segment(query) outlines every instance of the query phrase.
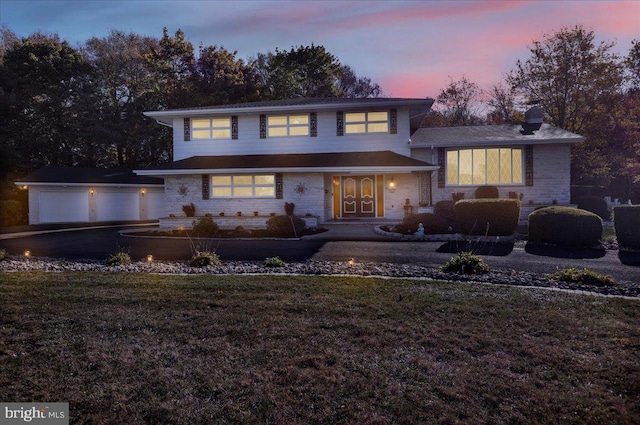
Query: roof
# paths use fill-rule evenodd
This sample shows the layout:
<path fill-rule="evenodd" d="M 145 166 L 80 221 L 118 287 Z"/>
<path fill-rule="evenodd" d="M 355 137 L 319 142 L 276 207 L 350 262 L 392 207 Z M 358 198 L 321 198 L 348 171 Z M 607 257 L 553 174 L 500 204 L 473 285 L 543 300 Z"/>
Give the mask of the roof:
<path fill-rule="evenodd" d="M 143 185 L 147 186 L 164 184 L 163 179 L 154 177 L 149 177 L 136 175 L 132 170 L 126 169 L 81 168 L 79 167 L 43 167 L 31 173 L 16 183 L 20 185 L 37 183 L 42 184 L 56 184 L 79 185 L 89 184 L 112 185 L 134 185 L 138 186 Z"/>
<path fill-rule="evenodd" d="M 516 124 L 490 125 L 480 126 L 436 127 L 420 128 L 411 135 L 411 148 L 416 148 L 428 146 L 441 147 L 445 146 L 504 145 L 544 144 L 563 143 L 573 143 L 585 141 L 584 137 L 548 124 L 543 123 L 538 125 Z"/>
<path fill-rule="evenodd" d="M 134 170 L 141 175 L 163 175 L 180 174 L 209 173 L 275 172 L 403 172 L 435 170 L 437 166 L 389 151 L 377 151 L 375 152 L 314 153 L 297 154 L 245 155 L 219 156 L 196 156 L 144 170 Z"/>
<path fill-rule="evenodd" d="M 418 115 L 421 121 L 423 115 L 427 113 L 435 100 L 427 98 L 298 98 L 288 99 L 221 105 L 144 112 L 145 115 L 165 124 L 172 124 L 174 118 L 219 115 L 233 115 L 284 112 L 309 112 L 323 110 L 350 110 L 366 108 L 409 108 L 411 117 Z"/>

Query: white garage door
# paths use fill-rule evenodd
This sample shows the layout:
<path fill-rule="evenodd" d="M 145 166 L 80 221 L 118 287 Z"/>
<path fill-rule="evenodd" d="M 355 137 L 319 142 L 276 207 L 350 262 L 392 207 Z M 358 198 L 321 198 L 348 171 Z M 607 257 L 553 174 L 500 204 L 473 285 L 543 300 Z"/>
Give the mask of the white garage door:
<path fill-rule="evenodd" d="M 148 192 L 147 207 L 148 208 L 147 215 L 147 219 L 154 220 L 166 216 L 165 210 L 165 206 L 164 191 L 160 192 Z"/>
<path fill-rule="evenodd" d="M 59 191 L 40 191 L 39 200 L 40 223 L 77 222 L 89 222 L 89 192 Z"/>
<path fill-rule="evenodd" d="M 140 220 L 139 196 L 138 192 L 106 191 L 96 191 L 96 209 L 97 221 L 117 221 Z"/>

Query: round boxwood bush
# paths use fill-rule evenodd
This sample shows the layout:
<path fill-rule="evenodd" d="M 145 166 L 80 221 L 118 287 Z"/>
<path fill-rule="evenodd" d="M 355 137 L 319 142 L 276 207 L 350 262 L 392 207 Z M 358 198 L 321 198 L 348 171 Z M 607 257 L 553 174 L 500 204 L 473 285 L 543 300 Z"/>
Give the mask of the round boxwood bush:
<path fill-rule="evenodd" d="M 602 219 L 597 215 L 589 211 L 568 207 L 552 206 L 539 209 L 531 213 L 528 218 L 529 226 L 529 241 L 534 242 L 573 246 L 590 246 L 597 245 L 602 235 Z"/>
<path fill-rule="evenodd" d="M 617 240 L 620 246 L 636 249 L 640 249 L 640 205 L 622 205 L 614 208 L 614 222 Z"/>
<path fill-rule="evenodd" d="M 505 236 L 510 235 L 515 231 L 518 225 L 520 210 L 520 201 L 515 199 L 475 199 L 471 200 L 461 200 L 456 203 L 454 207 L 455 219 L 455 231 L 469 235 Z"/>
<path fill-rule="evenodd" d="M 303 235 L 307 223 L 299 217 L 288 215 L 284 216 L 273 216 L 266 221 L 267 230 L 272 236 L 281 237 L 299 237 Z"/>
<path fill-rule="evenodd" d="M 499 198 L 499 192 L 497 187 L 493 186 L 481 186 L 476 189 L 475 194 L 475 198 L 478 199 L 492 199 Z"/>
<path fill-rule="evenodd" d="M 434 207 L 434 214 L 438 215 L 446 220 L 450 223 L 453 223 L 455 215 L 454 210 L 455 201 L 451 200 L 443 200 L 436 203 Z"/>
<path fill-rule="evenodd" d="M 610 213 L 606 202 L 603 198 L 596 196 L 584 196 L 576 200 L 577 208 L 591 212 L 600 216 L 604 220 L 610 220 Z"/>
<path fill-rule="evenodd" d="M 445 219 L 435 214 L 429 213 L 423 213 L 419 214 L 415 214 L 405 217 L 401 223 L 395 226 L 394 230 L 399 233 L 406 234 L 413 234 L 418 230 L 419 222 L 423 224 L 425 230 L 425 234 L 439 234 L 448 233 L 449 224 Z"/>

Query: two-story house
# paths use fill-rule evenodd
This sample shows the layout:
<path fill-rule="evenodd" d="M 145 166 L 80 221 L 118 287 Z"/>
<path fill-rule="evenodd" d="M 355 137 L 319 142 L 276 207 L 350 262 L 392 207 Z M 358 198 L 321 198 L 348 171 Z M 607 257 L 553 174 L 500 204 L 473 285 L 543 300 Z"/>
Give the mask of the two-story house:
<path fill-rule="evenodd" d="M 439 168 L 434 164 L 411 157 L 410 138 L 433 103 L 433 99 L 390 99 L 386 98 L 354 99 L 333 98 L 329 99 L 297 99 L 189 109 L 148 112 L 144 114 L 173 128 L 174 162 L 145 170 L 135 170 L 138 175 L 163 177 L 165 182 L 166 214 L 180 216 L 182 205 L 194 203 L 197 215 L 251 214 L 254 210 L 265 216 L 272 212 L 283 215 L 285 202 L 294 203 L 296 215 L 316 216 L 320 223 L 338 219 L 369 218 L 403 219 L 407 205 L 431 205 L 431 173 Z"/>

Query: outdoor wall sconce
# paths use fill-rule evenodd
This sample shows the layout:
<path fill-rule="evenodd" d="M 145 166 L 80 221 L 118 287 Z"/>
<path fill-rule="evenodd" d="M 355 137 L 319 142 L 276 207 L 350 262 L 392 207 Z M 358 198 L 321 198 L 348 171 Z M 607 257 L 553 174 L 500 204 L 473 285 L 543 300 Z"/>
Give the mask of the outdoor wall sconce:
<path fill-rule="evenodd" d="M 20 186 L 20 189 L 25 190 L 29 189 L 28 188 L 28 186 L 27 185 L 24 185 Z"/>
<path fill-rule="evenodd" d="M 390 192 L 395 192 L 396 186 L 394 179 L 394 177 L 392 176 L 388 183 L 388 187 Z"/>
<path fill-rule="evenodd" d="M 145 196 L 146 191 L 145 189 L 141 189 L 141 192 L 140 192 L 143 197 Z"/>
<path fill-rule="evenodd" d="M 94 189 L 90 189 L 90 195 L 93 197 L 95 193 Z"/>

